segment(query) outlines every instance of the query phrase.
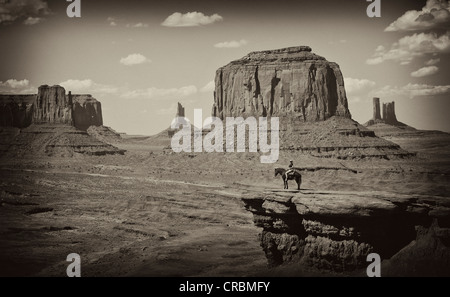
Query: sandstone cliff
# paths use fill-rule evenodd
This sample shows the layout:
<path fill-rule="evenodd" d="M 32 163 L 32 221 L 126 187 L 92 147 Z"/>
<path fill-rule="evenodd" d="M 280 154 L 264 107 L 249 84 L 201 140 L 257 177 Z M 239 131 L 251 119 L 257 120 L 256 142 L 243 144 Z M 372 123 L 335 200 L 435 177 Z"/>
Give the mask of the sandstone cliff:
<path fill-rule="evenodd" d="M 10 127 L 23 128 L 31 125 L 33 116 L 33 105 L 36 98 L 36 95 L 0 95 L 0 127 Z"/>
<path fill-rule="evenodd" d="M 69 91 L 68 97 L 72 99 L 73 105 L 73 118 L 75 127 L 81 130 L 87 130 L 91 126 L 103 126 L 103 121 L 102 114 L 101 103 L 94 98 L 90 95 L 72 95 Z"/>
<path fill-rule="evenodd" d="M 344 85 L 343 77 L 338 65 L 325 59 L 311 52 L 311 47 L 301 46 L 252 53 L 217 70 L 215 81 L 215 95 L 212 115 L 224 119 L 225 117 L 252 116 L 258 117 L 263 116 L 293 117 L 305 122 L 323 121 L 333 116 L 351 117 L 348 106 Z"/>
<path fill-rule="evenodd" d="M 371 126 L 378 124 L 385 124 L 395 126 L 408 126 L 403 123 L 398 121 L 395 112 L 395 102 L 383 103 L 382 108 L 382 118 L 380 112 L 380 99 L 375 97 L 373 100 L 373 118 L 364 124 L 366 127 Z"/>
<path fill-rule="evenodd" d="M 65 90 L 63 87 L 57 86 L 51 86 L 44 85 L 39 87 L 38 92 L 36 99 L 35 106 L 33 113 L 33 123 L 66 124 L 73 125 L 72 108 L 72 103 L 69 97 L 66 97 Z"/>
<path fill-rule="evenodd" d="M 101 103 L 90 95 L 78 95 L 66 94 L 66 90 L 60 86 L 50 86 L 44 85 L 38 88 L 38 94 L 28 95 L 0 95 L 0 127 L 8 127 L 25 128 L 33 124 L 66 124 L 85 131 L 91 126 L 99 126 L 103 125 Z"/>
<path fill-rule="evenodd" d="M 95 155 L 122 154 L 126 152 L 89 135 L 86 131 L 93 126 L 98 127 L 98 131 L 102 131 L 103 124 L 101 103 L 90 95 L 78 95 L 66 94 L 66 90 L 60 86 L 49 86 L 45 85 L 40 87 L 37 95 L 0 95 L 0 127 L 5 127 L 0 129 L 0 155 L 17 156 L 22 156 L 29 153 L 36 154 L 71 156 L 76 153 Z"/>
<path fill-rule="evenodd" d="M 391 102 L 387 103 L 384 103 L 383 106 L 383 119 L 386 124 L 394 125 L 398 124 L 398 123 L 395 112 L 395 102 Z"/>
<path fill-rule="evenodd" d="M 305 190 L 300 194 L 284 192 L 268 192 L 261 197 L 248 196 L 243 198 L 247 210 L 253 213 L 255 225 L 263 228 L 260 242 L 270 265 L 275 266 L 285 263 L 292 263 L 301 267 L 310 266 L 324 270 L 344 272 L 367 268 L 366 258 L 369 253 L 376 252 L 385 260 L 414 255 L 415 260 L 407 262 L 415 264 L 416 271 L 409 271 L 404 267 L 383 272 L 383 276 L 416 275 L 438 275 L 442 276 L 450 273 L 448 262 L 449 248 L 422 248 L 416 249 L 410 246 L 422 230 L 435 229 L 437 225 L 441 226 L 437 232 L 441 232 L 432 238 L 437 247 L 448 245 L 450 204 L 442 201 L 441 197 L 401 195 L 382 192 L 331 192 L 323 191 L 317 192 Z M 407 254 L 403 248 L 408 246 L 410 250 Z M 435 266 L 427 270 L 431 261 Z"/>

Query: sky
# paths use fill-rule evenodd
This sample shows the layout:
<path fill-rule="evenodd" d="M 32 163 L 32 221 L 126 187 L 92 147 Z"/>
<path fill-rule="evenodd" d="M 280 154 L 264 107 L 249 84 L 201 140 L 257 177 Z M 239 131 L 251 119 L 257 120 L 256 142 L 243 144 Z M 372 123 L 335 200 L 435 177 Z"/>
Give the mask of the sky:
<path fill-rule="evenodd" d="M 36 93 L 40 84 L 61 85 L 74 93 L 91 94 L 102 103 L 104 124 L 120 132 L 131 134 L 153 135 L 167 128 L 175 115 L 177 101 L 185 106 L 187 117 L 193 121 L 193 108 L 202 108 L 204 117 L 210 116 L 213 102 L 214 78 L 217 69 L 253 51 L 275 49 L 291 46 L 308 45 L 317 54 L 340 65 L 344 78 L 350 112 L 355 120 L 363 124 L 372 117 L 372 97 L 380 97 L 382 102 L 395 101 L 398 120 L 416 128 L 450 132 L 450 118 L 448 114 L 450 106 L 450 1 L 381 0 L 381 17 L 368 18 L 366 11 L 371 2 L 360 0 L 337 1 L 333 0 L 287 0 L 267 1 L 229 0 L 225 1 L 169 0 L 160 1 L 116 0 L 81 0 L 81 18 L 70 18 L 65 11 L 71 2 L 60 0 L 0 0 L 0 93 Z"/>

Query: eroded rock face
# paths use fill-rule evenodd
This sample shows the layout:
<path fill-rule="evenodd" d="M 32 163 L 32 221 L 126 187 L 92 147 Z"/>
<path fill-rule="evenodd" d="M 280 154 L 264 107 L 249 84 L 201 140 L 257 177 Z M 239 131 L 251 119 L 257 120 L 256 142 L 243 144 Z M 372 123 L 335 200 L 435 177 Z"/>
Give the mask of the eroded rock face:
<path fill-rule="evenodd" d="M 385 124 L 393 126 L 401 126 L 405 127 L 407 126 L 403 123 L 398 121 L 396 117 L 395 110 L 395 102 L 391 102 L 385 103 L 382 104 L 382 116 L 381 118 L 380 111 L 380 99 L 378 98 L 373 98 L 373 118 L 364 124 L 366 126 L 372 126 L 378 124 Z"/>
<path fill-rule="evenodd" d="M 408 259 L 409 263 L 401 263 L 405 267 L 425 268 L 428 259 L 433 259 L 435 271 L 423 271 L 422 275 L 432 274 L 439 270 L 438 276 L 450 275 L 449 261 L 450 249 L 448 245 L 450 234 L 448 215 L 450 211 L 450 203 L 443 205 L 439 197 L 413 197 L 405 195 L 382 193 L 324 192 L 319 193 L 304 191 L 300 194 L 276 192 L 268 192 L 262 197 L 243 197 L 247 209 L 253 213 L 255 225 L 264 228 L 259 239 L 270 265 L 275 266 L 284 263 L 297 263 L 329 271 L 346 272 L 367 267 L 366 256 L 371 253 L 378 253 L 382 259 Z M 433 222 L 441 227 L 438 235 L 440 244 L 438 253 L 431 247 L 420 246 L 420 250 L 411 247 L 420 230 L 428 230 Z M 391 270 L 390 275 L 401 275 L 407 273 L 405 269 Z M 411 251 L 406 253 L 404 248 L 408 246 Z"/>
<path fill-rule="evenodd" d="M 90 95 L 78 95 L 66 94 L 66 90 L 60 86 L 50 86 L 44 85 L 39 88 L 37 95 L 0 95 L 0 127 L 8 127 L 25 128 L 33 124 L 66 124 L 85 131 L 91 126 L 99 126 L 103 125 L 102 112 L 101 103 Z"/>
<path fill-rule="evenodd" d="M 51 86 L 44 85 L 39 87 L 38 92 L 36 99 L 35 106 L 33 113 L 33 123 L 40 124 L 40 123 L 57 124 L 64 124 L 73 125 L 72 109 L 72 105 L 71 98 L 66 96 L 64 87 L 58 86 Z"/>
<path fill-rule="evenodd" d="M 325 59 L 311 52 L 311 47 L 301 46 L 267 51 L 253 52 L 239 60 L 234 61 L 217 70 L 215 81 L 215 97 L 212 114 L 222 119 L 226 117 L 269 116 L 296 118 L 304 122 L 322 121 L 334 116 L 351 117 L 348 106 L 344 85 L 343 77 L 338 65 Z"/>
<path fill-rule="evenodd" d="M 73 114 L 74 126 L 79 129 L 85 131 L 91 126 L 102 126 L 103 124 L 101 103 L 94 98 L 90 95 L 72 95 L 69 91 L 68 97 L 71 97 L 73 104 Z"/>
<path fill-rule="evenodd" d="M 33 116 L 33 104 L 36 99 L 36 95 L 0 95 L 0 127 L 10 127 L 23 128 L 31 125 Z"/>
<path fill-rule="evenodd" d="M 386 124 L 395 125 L 398 123 L 395 112 L 395 102 L 390 102 L 388 103 L 384 103 L 383 106 L 383 119 Z"/>
<path fill-rule="evenodd" d="M 374 97 L 373 100 L 373 119 L 374 121 L 378 120 L 381 120 L 380 103 L 380 98 L 376 97 Z"/>

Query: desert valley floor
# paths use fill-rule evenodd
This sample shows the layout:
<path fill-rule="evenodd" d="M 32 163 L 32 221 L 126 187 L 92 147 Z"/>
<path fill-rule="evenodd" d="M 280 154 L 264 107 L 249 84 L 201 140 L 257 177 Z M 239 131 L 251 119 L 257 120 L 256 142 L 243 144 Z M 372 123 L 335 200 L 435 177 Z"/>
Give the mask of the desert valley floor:
<path fill-rule="evenodd" d="M 38 149 L 16 156 L 4 155 L 0 163 L 0 275 L 17 276 L 65 276 L 68 254 L 77 253 L 81 256 L 83 276 L 253 276 L 258 275 L 279 276 L 364 275 L 364 268 L 346 272 L 323 270 L 312 267 L 284 264 L 274 268 L 269 267 L 258 237 L 263 228 L 255 226 L 252 213 L 246 209 L 242 197 L 261 197 L 269 193 L 290 194 L 294 196 L 329 198 L 332 204 L 334 196 L 359 195 L 384 197 L 413 196 L 445 208 L 450 206 L 450 136 L 445 133 L 424 132 L 392 133 L 381 130 L 377 132 L 416 156 L 388 160 L 380 158 L 345 159 L 321 158 L 305 153 L 282 151 L 277 164 L 260 164 L 258 154 L 205 153 L 177 154 L 165 148 L 168 142 L 146 137 L 100 138 L 127 152 L 123 155 L 92 156 L 61 151 L 50 154 Z M 274 177 L 274 167 L 286 167 L 292 158 L 296 166 L 304 169 L 301 191 L 283 190 L 281 177 Z M 294 189 L 294 182 L 290 180 L 290 188 Z"/>

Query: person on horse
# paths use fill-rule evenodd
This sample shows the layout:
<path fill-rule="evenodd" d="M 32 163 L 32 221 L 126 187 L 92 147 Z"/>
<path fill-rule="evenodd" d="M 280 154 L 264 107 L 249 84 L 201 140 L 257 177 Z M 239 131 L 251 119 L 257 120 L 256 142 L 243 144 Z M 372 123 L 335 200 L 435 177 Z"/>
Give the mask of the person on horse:
<path fill-rule="evenodd" d="M 292 160 L 290 160 L 289 168 L 286 172 L 286 176 L 293 175 L 295 172 L 294 165 Z"/>

